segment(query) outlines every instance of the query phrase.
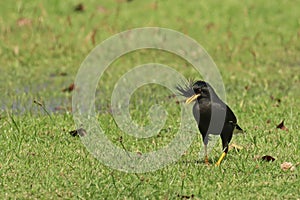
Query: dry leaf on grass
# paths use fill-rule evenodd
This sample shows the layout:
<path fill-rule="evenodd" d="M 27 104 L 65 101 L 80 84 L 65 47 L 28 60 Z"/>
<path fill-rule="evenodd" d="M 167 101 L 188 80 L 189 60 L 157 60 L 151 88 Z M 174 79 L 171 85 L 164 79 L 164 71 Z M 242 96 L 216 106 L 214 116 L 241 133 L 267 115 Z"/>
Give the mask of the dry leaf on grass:
<path fill-rule="evenodd" d="M 75 130 L 69 131 L 69 134 L 73 136 L 73 137 L 78 136 L 82 136 L 82 137 L 86 135 L 87 134 L 85 129 L 81 128 Z"/>
<path fill-rule="evenodd" d="M 284 124 L 284 120 L 282 120 L 282 122 L 276 126 L 276 128 L 286 131 L 288 131 L 288 129 Z"/>
<path fill-rule="evenodd" d="M 295 168 L 291 162 L 283 162 L 280 166 L 282 170 L 286 171 L 290 169 L 292 171 L 294 171 Z"/>
<path fill-rule="evenodd" d="M 260 160 L 269 162 L 273 161 L 271 162 L 275 161 L 275 158 L 269 155 L 262 156 L 258 155 L 256 155 L 255 157 L 254 155 L 254 160 Z"/>
<path fill-rule="evenodd" d="M 85 6 L 81 3 L 77 4 L 74 8 L 74 11 L 81 12 L 83 12 L 85 10 Z"/>
<path fill-rule="evenodd" d="M 103 13 L 107 13 L 110 11 L 108 9 L 102 6 L 98 6 L 97 8 L 98 12 Z"/>
<path fill-rule="evenodd" d="M 73 91 L 75 87 L 74 83 L 71 84 L 66 88 L 61 91 L 65 92 L 72 92 Z"/>
<path fill-rule="evenodd" d="M 96 45 L 96 40 L 95 39 L 97 31 L 97 29 L 95 29 L 90 32 L 88 34 L 85 38 L 85 42 L 87 43 L 88 41 L 92 41 L 90 42 L 94 45 Z"/>
<path fill-rule="evenodd" d="M 264 155 L 266 156 L 262 156 L 262 160 L 265 161 L 269 162 L 272 161 L 272 162 L 275 161 L 275 158 L 269 155 Z"/>
<path fill-rule="evenodd" d="M 286 170 L 295 171 L 297 166 L 300 165 L 300 163 L 299 162 L 295 164 L 293 164 L 290 162 L 283 162 L 280 166 L 283 171 L 288 171 Z"/>
<path fill-rule="evenodd" d="M 230 144 L 229 146 L 229 150 L 232 150 L 233 149 L 238 151 L 243 149 L 243 147 L 235 144 Z"/>
<path fill-rule="evenodd" d="M 32 20 L 27 18 L 20 18 L 17 20 L 17 24 L 19 27 L 26 26 L 31 26 L 32 24 Z"/>

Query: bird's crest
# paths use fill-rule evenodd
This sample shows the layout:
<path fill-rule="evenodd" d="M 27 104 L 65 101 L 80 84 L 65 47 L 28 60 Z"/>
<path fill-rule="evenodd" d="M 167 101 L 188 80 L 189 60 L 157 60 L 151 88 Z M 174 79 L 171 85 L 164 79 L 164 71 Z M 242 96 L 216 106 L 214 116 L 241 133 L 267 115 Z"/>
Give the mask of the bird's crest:
<path fill-rule="evenodd" d="M 183 85 L 177 85 L 176 88 L 179 93 L 179 95 L 186 97 L 190 97 L 195 94 L 192 87 L 195 81 L 193 79 L 189 79 L 187 83 L 186 81 Z"/>

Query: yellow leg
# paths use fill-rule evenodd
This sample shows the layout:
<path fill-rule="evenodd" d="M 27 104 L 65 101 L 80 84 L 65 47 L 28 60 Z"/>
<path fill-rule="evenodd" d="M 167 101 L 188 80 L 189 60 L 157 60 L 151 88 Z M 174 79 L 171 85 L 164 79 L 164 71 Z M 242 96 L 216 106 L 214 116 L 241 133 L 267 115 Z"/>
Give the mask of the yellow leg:
<path fill-rule="evenodd" d="M 209 162 L 207 152 L 207 145 L 204 145 L 205 155 L 205 159 L 204 160 L 205 164 L 207 164 L 208 166 Z"/>
<path fill-rule="evenodd" d="M 216 166 L 219 166 L 226 155 L 226 154 L 227 153 L 223 152 L 216 164 Z"/>
<path fill-rule="evenodd" d="M 206 162 L 204 163 L 208 165 L 209 163 L 208 156 L 206 154 L 205 159 L 204 161 Z"/>

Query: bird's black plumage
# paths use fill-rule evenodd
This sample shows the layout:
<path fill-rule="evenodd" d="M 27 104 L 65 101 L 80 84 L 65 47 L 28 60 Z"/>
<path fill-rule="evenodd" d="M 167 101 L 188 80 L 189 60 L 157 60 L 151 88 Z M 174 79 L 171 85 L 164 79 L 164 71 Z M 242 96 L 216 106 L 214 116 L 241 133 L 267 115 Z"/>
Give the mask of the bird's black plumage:
<path fill-rule="evenodd" d="M 228 146 L 232 138 L 233 133 L 235 129 L 242 130 L 237 123 L 237 119 L 233 112 L 218 96 L 213 89 L 207 82 L 201 81 L 197 81 L 185 87 L 178 86 L 177 90 L 184 96 L 189 98 L 185 102 L 190 103 L 195 100 L 196 102 L 193 107 L 193 113 L 194 117 L 197 122 L 199 130 L 202 136 L 206 151 L 206 146 L 208 143 L 209 134 L 220 135 L 222 142 L 223 147 L 224 155 L 228 152 Z M 219 165 L 223 158 L 221 158 L 216 165 Z M 208 163 L 207 157 L 207 153 L 205 151 L 206 157 L 205 159 Z"/>

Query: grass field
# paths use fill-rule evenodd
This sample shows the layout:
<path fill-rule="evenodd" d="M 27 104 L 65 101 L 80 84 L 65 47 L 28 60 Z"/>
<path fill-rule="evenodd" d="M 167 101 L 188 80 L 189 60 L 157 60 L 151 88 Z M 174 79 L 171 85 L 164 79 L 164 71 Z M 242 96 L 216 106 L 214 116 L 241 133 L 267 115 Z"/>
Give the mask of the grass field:
<path fill-rule="evenodd" d="M 221 1 L 143 1 L 92 1 L 75 10 L 78 1 L 54 1 L 1 1 L 0 6 L 0 107 L 0 199 L 196 199 L 300 199 L 300 141 L 299 137 L 300 99 L 300 18 L 299 9 L 300 1 L 239 1 L 235 0 Z M 206 166 L 202 163 L 203 158 L 199 156 L 199 149 L 203 146 L 200 134 L 185 154 L 175 163 L 156 171 L 138 174 L 121 172 L 110 168 L 101 163 L 89 153 L 78 137 L 72 137 L 68 132 L 76 128 L 73 119 L 71 110 L 72 100 L 72 92 L 63 92 L 74 80 L 81 63 L 95 46 L 114 34 L 133 28 L 151 26 L 166 27 L 183 33 L 193 38 L 204 47 L 217 64 L 223 79 L 228 103 L 237 116 L 240 126 L 246 130 L 246 134 L 234 136 L 232 143 L 244 147 L 239 151 L 231 150 L 220 167 Z M 117 128 L 107 106 L 110 101 L 110 96 L 116 82 L 125 72 L 140 64 L 151 62 L 158 62 L 172 67 L 187 77 L 200 79 L 191 65 L 184 60 L 166 52 L 150 50 L 142 50 L 122 56 L 107 69 L 99 83 L 99 91 L 96 99 L 97 117 L 108 138 L 116 145 L 121 147 L 119 139 L 122 135 L 123 145 L 130 151 L 148 152 L 159 149 L 169 143 L 177 132 L 180 108 L 174 98 L 168 98 L 171 92 L 159 86 L 145 86 L 136 91 L 132 97 L 130 111 L 134 120 L 141 125 L 148 125 L 149 119 L 145 115 L 153 103 L 159 103 L 166 108 L 169 114 L 165 125 L 158 135 L 147 139 L 135 139 Z M 211 162 L 215 162 L 222 150 L 219 143 L 210 154 Z M 281 164 L 285 162 L 290 162 L 295 166 L 295 170 L 281 170 Z M 275 158 L 274 162 L 263 161 L 260 157 L 269 155 Z M 283 119 L 288 130 L 275 128 Z M 34 100 L 43 103 L 48 114 Z M 148 97 L 140 100 L 139 96 Z"/>

